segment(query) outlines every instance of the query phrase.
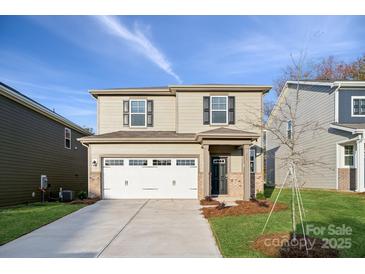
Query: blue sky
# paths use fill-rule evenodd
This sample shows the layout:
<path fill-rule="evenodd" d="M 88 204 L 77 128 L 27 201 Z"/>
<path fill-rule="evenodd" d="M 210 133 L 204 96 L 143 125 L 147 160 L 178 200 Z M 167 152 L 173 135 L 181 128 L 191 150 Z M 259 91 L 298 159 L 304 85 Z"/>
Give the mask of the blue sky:
<path fill-rule="evenodd" d="M 0 80 L 82 126 L 95 127 L 96 121 L 96 110 L 95 101 L 88 93 L 88 89 L 122 87 L 157 86 L 172 84 L 224 83 L 261 84 L 270 85 L 279 76 L 282 68 L 291 63 L 290 54 L 296 55 L 301 50 L 307 47 L 308 61 L 315 61 L 322 57 L 332 55 L 346 61 L 351 61 L 365 52 L 365 16 L 308 16 L 304 17 L 284 16 L 124 16 L 117 17 L 71 16 L 0 16 Z M 275 98 L 272 91 L 267 97 L 268 101 Z"/>

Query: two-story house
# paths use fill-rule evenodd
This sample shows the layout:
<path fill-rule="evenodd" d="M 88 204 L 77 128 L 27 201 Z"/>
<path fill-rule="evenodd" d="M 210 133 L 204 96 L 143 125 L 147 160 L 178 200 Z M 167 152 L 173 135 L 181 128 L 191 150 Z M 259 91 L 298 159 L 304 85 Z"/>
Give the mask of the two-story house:
<path fill-rule="evenodd" d="M 303 167 L 302 171 L 298 173 L 300 182 L 304 183 L 303 187 L 314 188 L 322 188 L 344 190 L 365 191 L 364 162 L 365 105 L 365 81 L 299 81 L 299 88 L 297 93 L 298 81 L 288 81 L 285 86 L 267 122 L 269 127 L 275 117 L 280 119 L 280 111 L 278 112 L 278 107 L 284 100 L 288 101 L 298 93 L 297 124 L 316 123 L 323 129 L 302 134 L 300 142 L 302 151 L 308 151 L 306 161 L 313 164 Z M 269 130 L 266 137 L 267 161 L 267 179 L 268 183 L 279 185 L 283 183 L 288 168 L 281 163 L 285 157 L 285 148 Z M 283 124 L 282 130 L 293 131 L 291 120 Z"/>
<path fill-rule="evenodd" d="M 0 82 L 0 149 L 1 153 L 0 160 L 0 206 L 7 206 L 22 203 L 39 201 L 41 196 L 40 187 L 41 175 L 47 176 L 49 186 L 46 193 L 46 199 L 52 193 L 58 196 L 59 189 L 72 190 L 76 194 L 80 191 L 86 191 L 88 171 L 86 163 L 87 155 L 87 150 L 77 139 L 92 133 L 42 105 L 9 86 Z"/>
<path fill-rule="evenodd" d="M 175 85 L 164 87 L 142 88 L 124 88 L 93 90 L 89 91 L 97 100 L 97 135 L 85 137 L 79 139 L 83 144 L 88 146 L 89 184 L 89 195 L 110 199 L 145 198 L 194 199 L 210 196 L 228 197 L 239 199 L 248 199 L 263 188 L 261 141 L 261 129 L 254 127 L 252 122 L 254 118 L 257 125 L 262 119 L 263 95 L 270 90 L 271 86 L 235 85 Z"/>

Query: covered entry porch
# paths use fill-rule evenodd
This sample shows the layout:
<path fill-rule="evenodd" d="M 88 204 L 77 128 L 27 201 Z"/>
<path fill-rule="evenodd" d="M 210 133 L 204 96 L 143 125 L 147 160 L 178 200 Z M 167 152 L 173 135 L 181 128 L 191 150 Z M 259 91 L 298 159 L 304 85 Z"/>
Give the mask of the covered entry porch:
<path fill-rule="evenodd" d="M 218 134 L 211 131 L 199 134 L 198 137 L 203 150 L 203 181 L 200 185 L 199 193 L 200 199 L 209 196 L 224 200 L 248 200 L 256 195 L 257 188 L 255 176 L 256 168 L 257 142 L 256 142 L 259 137 L 257 134 L 239 130 L 225 129 L 223 133 Z"/>

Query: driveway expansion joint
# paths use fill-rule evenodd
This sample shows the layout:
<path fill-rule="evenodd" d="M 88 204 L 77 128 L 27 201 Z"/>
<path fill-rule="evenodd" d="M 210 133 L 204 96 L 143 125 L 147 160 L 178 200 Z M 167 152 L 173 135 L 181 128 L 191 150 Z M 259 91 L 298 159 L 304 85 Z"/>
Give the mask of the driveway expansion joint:
<path fill-rule="evenodd" d="M 147 204 L 150 200 L 146 200 L 139 208 L 136 212 L 128 221 L 112 238 L 101 250 L 96 256 L 96 258 L 99 258 L 102 254 L 111 244 L 120 234 L 132 221 L 139 213 Z"/>

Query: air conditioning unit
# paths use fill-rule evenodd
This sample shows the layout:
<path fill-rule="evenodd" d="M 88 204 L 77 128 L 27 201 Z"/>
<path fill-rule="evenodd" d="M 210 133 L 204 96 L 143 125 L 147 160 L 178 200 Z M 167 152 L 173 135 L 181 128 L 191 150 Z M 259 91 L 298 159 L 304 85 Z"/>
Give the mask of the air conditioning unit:
<path fill-rule="evenodd" d="M 62 201 L 64 202 L 68 202 L 74 200 L 74 191 L 68 190 L 63 190 L 62 193 Z"/>

